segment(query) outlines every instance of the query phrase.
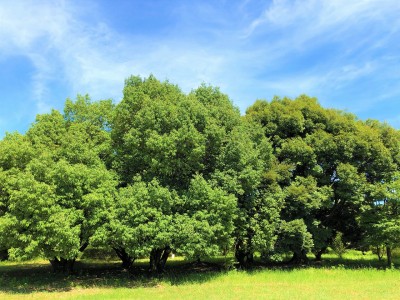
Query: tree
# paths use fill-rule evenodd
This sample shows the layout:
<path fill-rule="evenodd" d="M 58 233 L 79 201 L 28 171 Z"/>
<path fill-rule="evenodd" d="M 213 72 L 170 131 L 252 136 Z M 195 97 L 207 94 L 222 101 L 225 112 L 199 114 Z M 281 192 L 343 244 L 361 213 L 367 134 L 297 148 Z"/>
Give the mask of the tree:
<path fill-rule="evenodd" d="M 281 212 L 280 218 L 283 222 L 280 231 L 279 235 L 278 252 L 289 251 L 293 252 L 292 262 L 307 262 L 307 253 L 312 250 L 316 252 L 320 251 L 325 245 L 327 238 L 330 233 L 329 229 L 323 226 L 317 217 L 319 210 L 323 207 L 329 206 L 329 202 L 331 198 L 332 192 L 328 186 L 318 187 L 317 181 L 314 177 L 310 176 L 305 177 L 297 176 L 285 190 L 284 208 Z M 287 238 L 292 239 L 295 234 L 297 241 L 295 242 L 292 240 L 286 241 Z M 282 245 L 284 249 L 279 249 Z"/>
<path fill-rule="evenodd" d="M 234 128 L 227 137 L 226 141 L 223 145 L 221 153 L 217 160 L 217 168 L 213 176 L 220 186 L 229 193 L 233 194 L 237 197 L 238 216 L 235 222 L 235 256 L 241 267 L 245 267 L 253 262 L 254 253 L 258 251 L 261 253 L 269 252 L 274 248 L 276 228 L 276 219 L 279 214 L 280 207 L 277 201 L 281 195 L 280 189 L 275 186 L 267 184 L 263 177 L 271 163 L 271 149 L 270 145 L 263 135 L 261 128 L 256 124 L 243 120 L 241 125 Z"/>
<path fill-rule="evenodd" d="M 177 189 L 186 189 L 193 175 L 204 170 L 203 159 L 205 151 L 204 124 L 204 113 L 201 106 L 192 99 L 185 96 L 178 87 L 167 82 L 162 83 L 152 76 L 143 80 L 138 77 L 132 77 L 126 80 L 123 99 L 117 106 L 112 129 L 113 142 L 116 153 L 115 168 L 120 176 L 122 186 L 131 183 L 134 176 L 140 175 L 144 181 L 150 181 L 155 177 L 162 185 Z"/>
<path fill-rule="evenodd" d="M 398 192 L 400 189 L 400 174 L 397 172 L 393 174 L 392 179 L 386 182 L 382 182 L 371 187 L 373 190 L 372 194 L 375 200 L 371 206 L 363 206 L 363 214 L 361 215 L 362 223 L 366 230 L 366 242 L 370 245 L 377 247 L 386 246 L 387 261 L 388 267 L 392 267 L 392 249 L 400 245 L 400 200 Z"/>
<path fill-rule="evenodd" d="M 214 187 L 198 174 L 191 181 L 189 189 L 180 197 L 177 192 L 161 186 L 156 179 L 148 183 L 144 182 L 138 176 L 133 184 L 126 187 L 120 188 L 109 223 L 105 223 L 103 227 L 99 230 L 93 240 L 101 243 L 105 241 L 113 247 L 123 262 L 123 266 L 129 269 L 136 258 L 150 257 L 150 271 L 163 272 L 169 254 L 173 250 L 190 258 L 200 259 L 221 253 L 223 249 L 229 248 L 232 243 L 233 220 L 235 216 L 236 202 L 234 197 L 225 193 L 222 189 Z"/>
<path fill-rule="evenodd" d="M 307 261 L 306 254 L 312 249 L 313 245 L 313 239 L 311 234 L 308 230 L 306 225 L 302 219 L 296 219 L 288 222 L 284 221 L 281 222 L 279 230 L 279 235 L 276 248 L 278 253 L 281 252 L 283 253 L 292 252 L 293 256 L 290 262 L 298 263 Z"/>
<path fill-rule="evenodd" d="M 4 259 L 8 259 L 9 254 L 8 251 L 10 247 L 10 239 L 7 239 L 8 234 L 5 229 L 10 208 L 10 192 L 11 178 L 16 174 L 24 170 L 29 162 L 34 157 L 35 152 L 27 138 L 21 134 L 15 133 L 11 134 L 7 133 L 4 139 L 0 143 L 0 234 L 2 238 L 0 242 L 0 260 Z"/>
<path fill-rule="evenodd" d="M 359 223 L 359 218 L 361 207 L 370 200 L 367 186 L 385 179 L 390 172 L 395 168 L 386 144 L 393 145 L 393 139 L 387 136 L 383 140 L 376 129 L 366 123 L 359 121 L 354 115 L 331 109 L 323 109 L 314 98 L 303 95 L 293 100 L 288 98 L 281 99 L 276 97 L 270 102 L 258 101 L 247 110 L 246 117 L 263 126 L 265 135 L 272 143 L 273 153 L 278 159 L 279 170 L 287 170 L 285 179 L 278 182 L 282 189 L 289 193 L 285 205 L 281 212 L 281 218 L 288 222 L 308 216 L 304 221 L 308 231 L 313 237 L 314 245 L 313 250 L 318 260 L 329 244 L 333 232 L 341 231 L 345 240 L 356 246 L 361 244 L 363 233 L 362 227 Z M 296 199 L 307 198 L 310 190 L 309 184 L 312 180 L 317 193 L 322 196 L 321 201 L 316 201 L 312 207 L 305 205 L 296 206 Z M 290 192 L 295 186 L 299 197 L 292 198 Z M 304 210 L 308 207 L 309 211 L 304 215 Z M 387 129 L 380 129 L 387 133 Z"/>
<path fill-rule="evenodd" d="M 179 253 L 183 254 L 188 258 L 194 258 L 199 261 L 200 259 L 217 255 L 229 249 L 233 243 L 232 235 L 234 228 L 234 221 L 237 214 L 236 199 L 233 194 L 228 194 L 214 183 L 207 182 L 201 175 L 196 175 L 191 181 L 188 191 L 182 197 L 182 202 L 178 212 L 174 219 L 174 228 L 178 229 L 176 232 L 174 249 Z"/>
<path fill-rule="evenodd" d="M 161 270 L 165 264 L 167 257 L 163 257 L 163 250 L 169 249 L 171 244 L 173 232 L 174 206 L 179 205 L 179 199 L 176 193 L 171 191 L 167 188 L 161 186 L 156 179 L 148 183 L 142 181 L 140 177 L 136 177 L 134 183 L 126 187 L 120 188 L 109 216 L 109 221 L 104 223 L 96 233 L 92 241 L 98 244 L 107 244 L 112 247 L 123 262 L 123 267 L 129 269 L 132 265 L 135 259 L 152 255 L 152 268 Z M 165 261 L 161 262 L 162 257 Z"/>
<path fill-rule="evenodd" d="M 120 187 L 134 188 L 138 184 L 135 178 L 140 178 L 140 182 L 148 189 L 152 186 L 154 180 L 165 195 L 173 194 L 178 196 L 165 198 L 170 202 L 167 210 L 160 213 L 160 223 L 154 221 L 157 228 L 157 234 L 150 235 L 148 245 L 152 245 L 152 249 L 141 252 L 150 254 L 150 269 L 162 271 L 169 252 L 173 249 L 191 257 L 201 258 L 215 252 L 222 247 L 227 247 L 231 240 L 228 236 L 232 229 L 232 221 L 236 215 L 227 215 L 225 211 L 215 208 L 215 211 L 205 211 L 205 206 L 214 207 L 214 202 L 232 213 L 232 198 L 227 191 L 223 192 L 213 180 L 218 158 L 226 144 L 227 136 L 240 121 L 240 115 L 228 98 L 217 89 L 203 85 L 188 95 L 183 94 L 178 87 L 168 82 L 160 82 L 153 76 L 144 79 L 133 76 L 126 80 L 123 100 L 117 105 L 112 125 L 112 135 L 115 152 L 115 160 L 114 167 L 120 178 Z M 120 245 L 132 259 L 136 258 L 135 249 L 142 249 L 144 245 L 132 243 Z M 132 214 L 126 205 L 118 214 L 120 219 Z M 136 224 L 133 216 L 124 228 L 127 230 Z M 175 228 L 181 228 L 178 235 Z M 151 207 L 151 200 L 147 206 Z M 162 219 L 167 217 L 169 221 Z"/>
<path fill-rule="evenodd" d="M 77 118 L 84 113 L 77 111 L 73 114 L 75 119 L 71 119 L 74 104 L 87 107 L 87 111 L 91 111 L 91 104 L 89 100 L 78 97 L 77 103 L 69 102 L 69 117 L 54 110 L 49 114 L 39 115 L 36 122 L 28 131 L 26 136 L 35 156 L 26 165 L 24 169 L 15 170 L 10 176 L 7 191 L 9 195 L 9 209 L 2 219 L 1 231 L 7 232 L 10 249 L 10 256 L 16 259 L 24 259 L 42 255 L 50 260 L 56 269 L 72 270 L 73 264 L 78 254 L 86 248 L 97 228 L 104 220 L 113 197 L 115 183 L 113 174 L 109 172 L 101 158 L 108 146 L 106 137 L 108 133 L 104 134 L 104 129 L 100 123 L 94 124 L 90 118 Z"/>
<path fill-rule="evenodd" d="M 344 253 L 346 252 L 346 248 L 344 243 L 343 242 L 342 238 L 343 234 L 341 232 L 337 232 L 335 236 L 332 241 L 332 248 L 335 253 L 340 257 L 338 258 L 342 258 Z"/>

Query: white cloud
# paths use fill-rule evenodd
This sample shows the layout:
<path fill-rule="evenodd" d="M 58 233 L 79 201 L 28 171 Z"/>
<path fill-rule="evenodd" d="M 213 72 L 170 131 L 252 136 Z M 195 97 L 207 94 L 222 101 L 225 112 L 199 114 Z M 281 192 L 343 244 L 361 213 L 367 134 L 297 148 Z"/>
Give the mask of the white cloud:
<path fill-rule="evenodd" d="M 242 40 L 257 49 L 254 53 L 254 65 L 259 67 L 258 74 L 252 79 L 260 84 L 267 95 L 273 94 L 294 96 L 300 93 L 309 93 L 315 96 L 325 95 L 330 93 L 332 98 L 340 91 L 351 90 L 351 86 L 363 79 L 369 79 L 370 86 L 365 87 L 375 92 L 379 89 L 384 77 L 388 77 L 400 79 L 398 72 L 393 72 L 393 66 L 397 65 L 400 60 L 398 41 L 400 37 L 400 2 L 396 0 L 359 0 L 355 1 L 339 0 L 274 0 L 266 5 L 257 17 L 250 21 L 242 31 Z M 352 109 L 366 109 L 372 106 L 361 103 L 361 97 L 357 103 L 352 103 Z M 332 99 L 329 106 L 335 106 L 341 99 Z M 375 104 L 383 99 L 379 97 L 368 101 Z M 386 57 L 389 53 L 392 57 L 392 62 L 388 63 Z M 264 82 L 260 82 L 263 73 L 268 75 Z M 358 99 L 358 95 L 352 95 L 353 99 Z"/>
<path fill-rule="evenodd" d="M 325 45 L 342 48 L 342 52 L 336 54 L 334 58 L 336 62 L 342 64 L 339 60 L 352 55 L 360 55 L 356 59 L 363 60 L 362 56 L 394 43 L 393 39 L 398 39 L 400 26 L 400 2 L 396 0 L 359 0 L 355 1 L 339 0 L 274 0 L 265 8 L 257 18 L 253 19 L 243 31 L 241 36 L 250 43 L 256 41 L 261 44 L 264 51 L 264 57 L 270 57 L 268 63 L 276 63 L 280 60 L 287 60 L 293 55 L 306 53 Z M 317 55 L 321 55 L 325 49 L 321 49 Z"/>
<path fill-rule="evenodd" d="M 34 3 L 27 1 L 7 1 L 0 8 L 0 52 L 3 56 L 19 54 L 28 57 L 36 69 L 32 79 L 33 89 L 32 93 L 36 103 L 37 109 L 36 113 L 45 111 L 54 105 L 49 100 L 49 83 L 53 80 L 59 80 L 68 82 L 70 89 L 73 93 L 90 93 L 93 98 L 112 97 L 119 101 L 125 78 L 132 74 L 146 76 L 150 73 L 178 83 L 187 91 L 196 86 L 203 81 L 214 82 L 221 70 L 224 58 L 207 48 L 177 40 L 164 40 L 159 36 L 155 42 L 151 37 L 147 39 L 122 36 L 100 20 L 91 23 L 78 16 L 85 14 L 85 8 L 78 2 L 79 7 L 73 6 L 72 2 L 64 1 L 51 2 L 45 1 L 38 1 Z"/>
<path fill-rule="evenodd" d="M 360 0 L 356 1 L 338 0 L 333 1 L 329 0 L 274 0 L 261 14 L 260 16 L 253 20 L 247 29 L 247 35 L 250 35 L 258 30 L 265 30 L 265 28 L 281 28 L 293 26 L 297 28 L 296 32 L 304 32 L 299 38 L 305 40 L 325 33 L 334 27 L 337 37 L 344 30 L 348 30 L 364 23 L 377 22 L 392 26 L 391 18 L 387 15 L 396 16 L 400 10 L 400 3 L 396 0 Z"/>

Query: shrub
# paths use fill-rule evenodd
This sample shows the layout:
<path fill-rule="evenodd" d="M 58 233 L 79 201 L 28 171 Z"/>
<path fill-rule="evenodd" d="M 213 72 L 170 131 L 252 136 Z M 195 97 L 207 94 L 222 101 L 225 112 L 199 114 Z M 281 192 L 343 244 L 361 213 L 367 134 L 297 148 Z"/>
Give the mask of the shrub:
<path fill-rule="evenodd" d="M 340 257 L 338 258 L 342 258 L 344 253 L 346 252 L 346 248 L 344 243 L 343 242 L 342 237 L 343 239 L 343 233 L 339 232 L 337 232 L 332 242 L 332 250 Z"/>

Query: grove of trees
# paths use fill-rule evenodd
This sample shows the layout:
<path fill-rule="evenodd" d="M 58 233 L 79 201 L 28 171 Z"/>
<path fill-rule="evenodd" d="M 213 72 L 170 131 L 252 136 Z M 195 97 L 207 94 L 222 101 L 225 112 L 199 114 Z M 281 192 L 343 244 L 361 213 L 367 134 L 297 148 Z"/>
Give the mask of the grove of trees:
<path fill-rule="evenodd" d="M 217 88 L 204 84 L 187 94 L 168 81 L 162 82 L 151 76 L 147 78 L 132 76 L 125 81 L 122 101 L 115 105 L 111 100 L 93 101 L 87 96 L 79 96 L 74 100 L 67 99 L 63 113 L 56 110 L 38 116 L 25 134 L 7 133 L 0 143 L 0 257 L 19 260 L 41 257 L 48 259 L 56 270 L 72 270 L 75 261 L 88 246 L 114 250 L 125 268 L 130 268 L 136 259 L 149 257 L 149 270 L 162 271 L 171 252 L 198 260 L 232 251 L 238 263 L 243 268 L 252 264 L 256 254 L 266 261 L 281 259 L 290 253 L 292 263 L 306 262 L 311 252 L 318 261 L 329 247 L 336 243 L 358 249 L 377 248 L 379 256 L 385 250 L 389 267 L 392 263 L 391 250 L 400 244 L 400 132 L 386 124 L 373 120 L 362 121 L 350 113 L 322 107 L 316 99 L 303 95 L 295 99 L 276 97 L 270 101 L 258 100 L 242 115 L 226 95 Z"/>

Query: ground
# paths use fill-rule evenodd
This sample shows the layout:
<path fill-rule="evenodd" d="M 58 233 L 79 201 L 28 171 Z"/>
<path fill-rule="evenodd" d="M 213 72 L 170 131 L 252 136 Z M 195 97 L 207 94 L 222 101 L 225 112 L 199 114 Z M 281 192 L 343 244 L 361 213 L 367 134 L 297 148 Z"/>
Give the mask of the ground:
<path fill-rule="evenodd" d="M 331 255 L 326 256 L 323 263 L 312 263 L 307 266 L 273 265 L 264 266 L 260 264 L 250 270 L 238 270 L 227 267 L 229 259 L 220 258 L 208 263 L 195 263 L 176 258 L 168 263 L 169 266 L 164 274 L 155 276 L 147 273 L 145 260 L 136 263 L 133 273 L 122 270 L 118 261 L 103 262 L 87 260 L 78 261 L 75 274 L 68 275 L 53 273 L 48 262 L 41 260 L 21 263 L 11 262 L 0 262 L 0 299 L 264 299 L 400 299 L 400 269 L 385 269 L 384 262 L 380 262 L 370 253 L 365 255 L 355 251 L 346 255 L 341 260 Z"/>

